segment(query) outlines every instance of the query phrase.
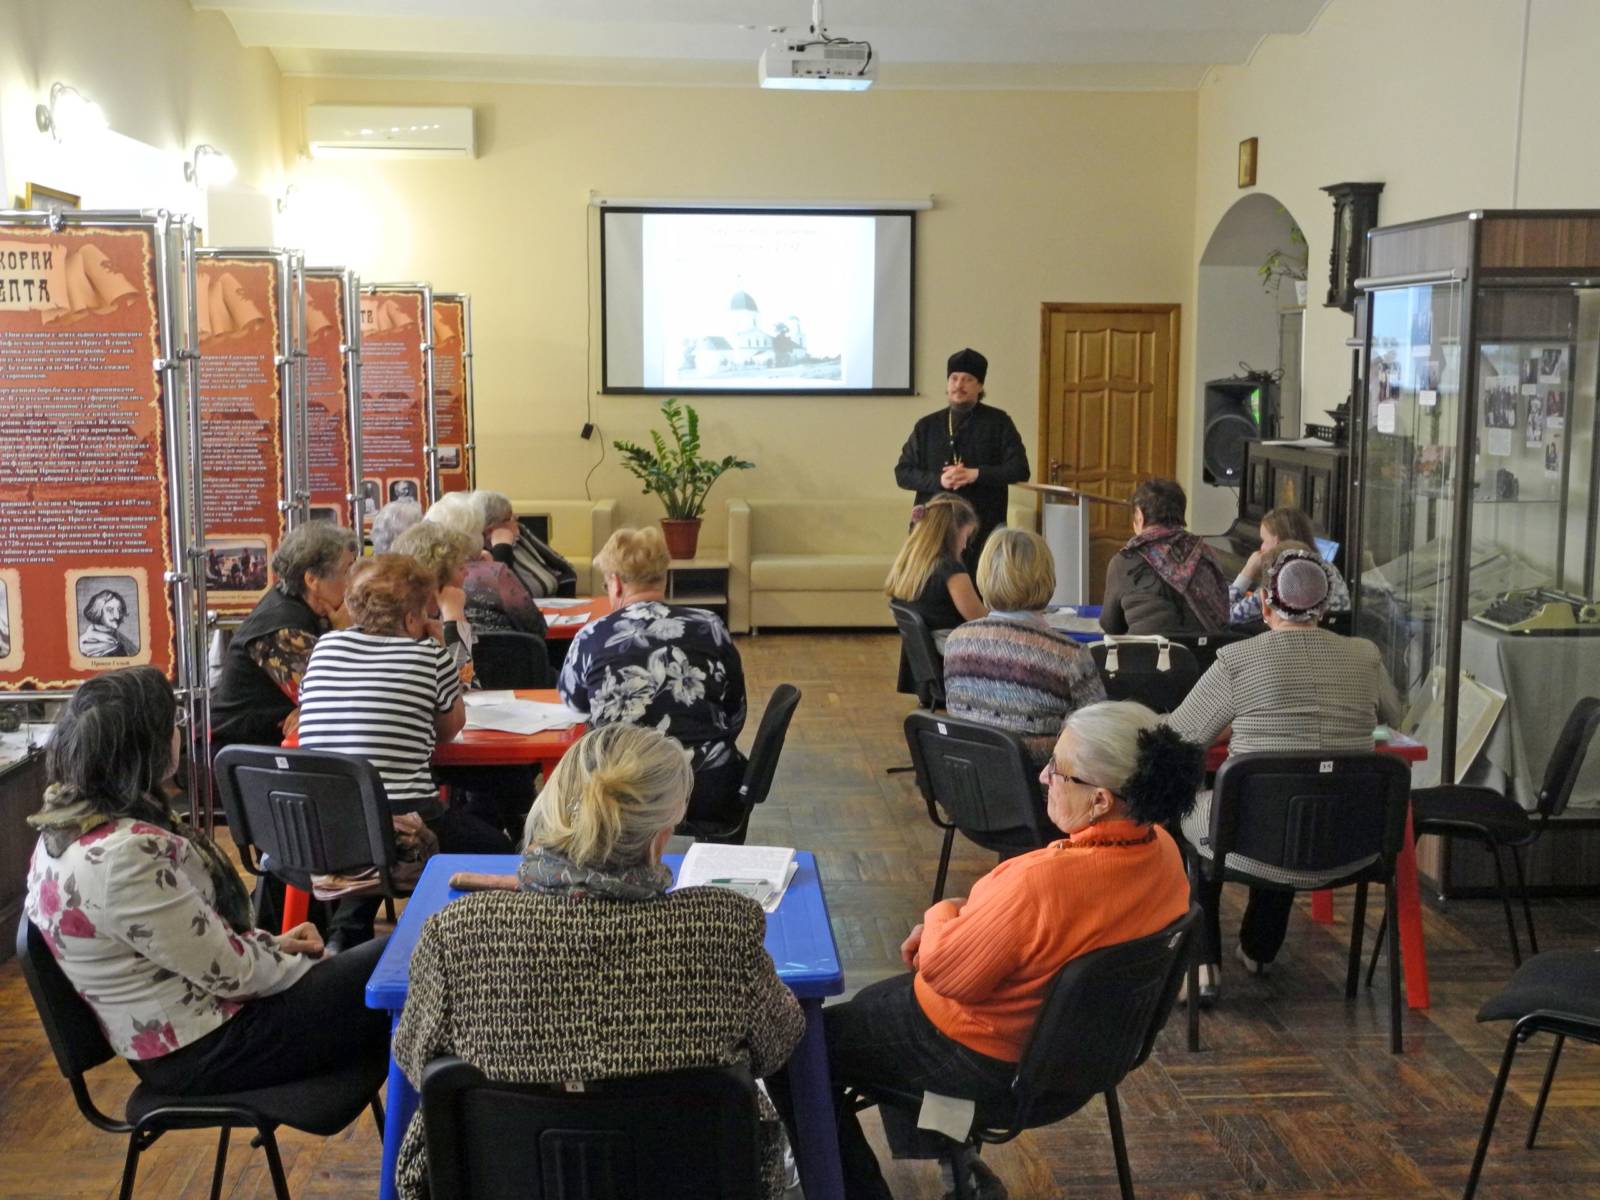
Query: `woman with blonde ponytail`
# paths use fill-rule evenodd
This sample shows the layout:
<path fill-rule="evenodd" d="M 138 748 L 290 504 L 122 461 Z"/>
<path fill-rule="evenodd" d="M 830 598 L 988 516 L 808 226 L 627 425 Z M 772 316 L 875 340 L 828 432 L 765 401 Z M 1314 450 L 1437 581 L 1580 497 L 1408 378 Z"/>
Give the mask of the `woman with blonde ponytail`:
<path fill-rule="evenodd" d="M 619 722 L 588 732 L 560 761 L 527 818 L 525 851 L 516 876 L 457 874 L 451 885 L 477 893 L 453 902 L 426 921 L 411 960 L 409 997 L 392 1045 L 395 1060 L 417 1085 L 428 1062 L 443 1054 L 457 1054 L 499 1080 L 534 1082 L 626 1076 L 708 1065 L 746 1064 L 757 1077 L 770 1074 L 784 1064 L 803 1031 L 804 1018 L 764 948 L 765 916 L 757 903 L 726 889 L 707 887 L 669 891 L 671 872 L 661 861 L 664 846 L 684 814 L 695 778 L 683 745 L 653 729 Z M 400 1194 L 409 1200 L 426 1196 L 427 1165 L 418 1113 L 406 1135 L 397 1172 Z M 765 1094 L 757 1094 L 763 1120 L 765 1194 L 775 1199 L 784 1193 L 780 1126 Z"/>

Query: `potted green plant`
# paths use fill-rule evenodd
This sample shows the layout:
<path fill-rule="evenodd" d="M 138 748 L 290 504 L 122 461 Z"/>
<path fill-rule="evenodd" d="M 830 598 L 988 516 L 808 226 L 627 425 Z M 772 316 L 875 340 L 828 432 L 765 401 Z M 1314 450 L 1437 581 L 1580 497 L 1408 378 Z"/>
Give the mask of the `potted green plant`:
<path fill-rule="evenodd" d="M 672 445 L 656 429 L 650 432 L 653 449 L 620 440 L 612 444 L 622 456 L 623 465 L 643 483 L 643 493 L 657 495 L 667 511 L 660 524 L 672 558 L 678 559 L 694 558 L 707 494 L 718 479 L 729 470 L 754 468 L 754 463 L 728 455 L 719 460 L 702 458 L 697 410 L 673 397 L 661 403 Z"/>
<path fill-rule="evenodd" d="M 1294 280 L 1296 303 L 1303 306 L 1307 299 L 1307 269 L 1308 247 L 1303 232 L 1297 223 L 1291 222 L 1289 232 L 1291 251 L 1273 249 L 1266 257 L 1258 269 L 1263 288 L 1269 292 L 1277 292 L 1283 278 Z"/>

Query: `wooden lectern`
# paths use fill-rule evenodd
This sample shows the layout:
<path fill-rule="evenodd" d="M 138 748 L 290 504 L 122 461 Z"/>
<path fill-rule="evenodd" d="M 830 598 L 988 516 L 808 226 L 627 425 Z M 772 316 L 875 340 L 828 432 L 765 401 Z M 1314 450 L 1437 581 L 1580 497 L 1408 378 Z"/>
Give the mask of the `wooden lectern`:
<path fill-rule="evenodd" d="M 1091 603 L 1092 571 L 1091 567 L 1092 505 L 1107 505 L 1122 508 L 1132 507 L 1129 501 L 1091 493 L 1067 486 L 1027 482 L 1013 485 L 1039 494 L 1043 499 L 1042 534 L 1051 550 L 1056 566 L 1056 589 L 1051 601 L 1053 605 L 1081 606 Z"/>

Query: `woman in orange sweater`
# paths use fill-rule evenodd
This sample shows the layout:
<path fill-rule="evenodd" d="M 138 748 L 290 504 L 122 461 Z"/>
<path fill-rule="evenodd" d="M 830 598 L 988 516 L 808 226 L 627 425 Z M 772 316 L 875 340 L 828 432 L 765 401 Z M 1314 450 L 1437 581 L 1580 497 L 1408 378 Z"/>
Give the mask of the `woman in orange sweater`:
<path fill-rule="evenodd" d="M 974 885 L 968 899 L 945 899 L 932 906 L 901 947 L 911 973 L 868 986 L 850 1001 L 823 1011 L 835 1086 L 889 1085 L 973 1099 L 980 1122 L 991 1108 L 998 1117 L 1009 1112 L 1011 1081 L 1051 980 L 1067 962 L 1094 949 L 1150 935 L 1183 916 L 1191 901 L 1178 847 L 1161 825 L 1179 818 L 1192 804 L 1202 776 L 1202 750 L 1160 724 L 1157 715 L 1136 702 L 1101 702 L 1072 712 L 1039 779 L 1046 785 L 1049 817 L 1067 837 L 1001 864 Z M 837 1108 L 848 1198 L 891 1196 L 854 1113 L 841 1103 Z M 947 1142 L 915 1130 L 915 1114 L 886 1108 L 881 1115 L 895 1157 L 937 1157 Z M 972 1155 L 961 1168 L 972 1173 L 975 1194 L 987 1199 L 1007 1194 L 999 1180 Z"/>

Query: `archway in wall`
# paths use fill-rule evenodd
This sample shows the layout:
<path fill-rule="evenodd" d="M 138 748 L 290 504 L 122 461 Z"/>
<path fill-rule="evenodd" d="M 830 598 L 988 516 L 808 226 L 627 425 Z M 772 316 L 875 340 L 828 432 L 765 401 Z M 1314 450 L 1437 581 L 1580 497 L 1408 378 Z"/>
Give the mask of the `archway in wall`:
<path fill-rule="evenodd" d="M 1217 533 L 1229 527 L 1238 509 L 1238 489 L 1205 483 L 1201 458 L 1207 421 L 1204 388 L 1206 381 L 1233 377 L 1248 369 L 1271 371 L 1281 368 L 1285 353 L 1297 360 L 1293 374 L 1298 375 L 1299 338 L 1296 299 L 1290 280 L 1270 291 L 1263 287 L 1258 271 L 1272 250 L 1294 251 L 1289 234 L 1297 222 L 1273 195 L 1254 192 L 1236 202 L 1218 222 L 1201 257 L 1197 280 L 1195 394 L 1188 414 L 1192 429 L 1190 475 L 1194 483 L 1188 524 L 1198 533 Z M 1302 430 L 1296 389 L 1280 414 L 1280 436 L 1297 437 Z"/>

